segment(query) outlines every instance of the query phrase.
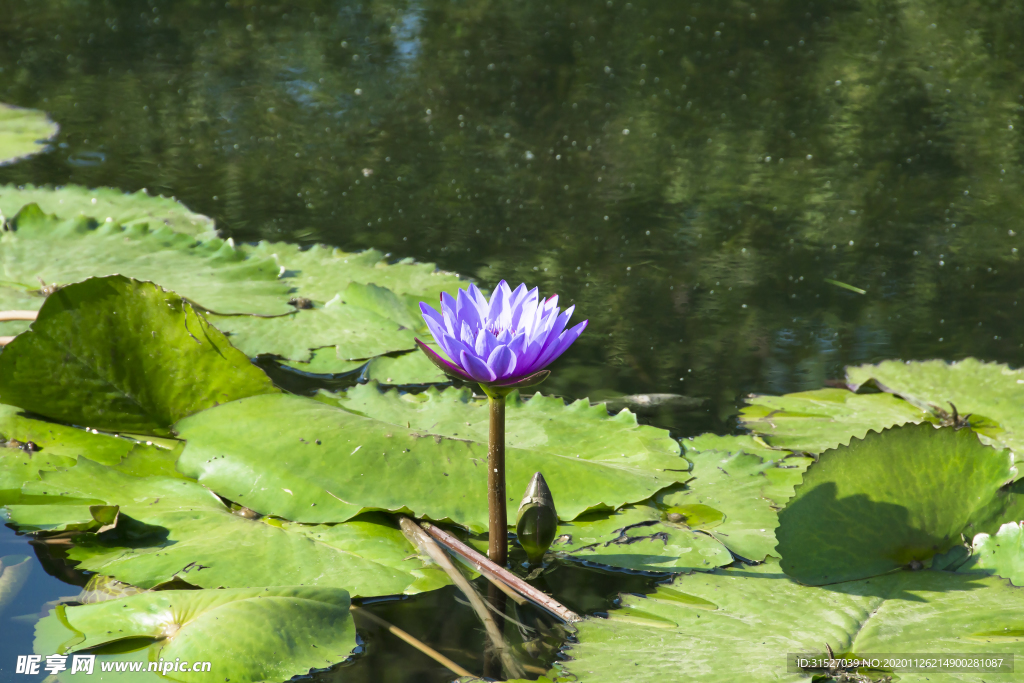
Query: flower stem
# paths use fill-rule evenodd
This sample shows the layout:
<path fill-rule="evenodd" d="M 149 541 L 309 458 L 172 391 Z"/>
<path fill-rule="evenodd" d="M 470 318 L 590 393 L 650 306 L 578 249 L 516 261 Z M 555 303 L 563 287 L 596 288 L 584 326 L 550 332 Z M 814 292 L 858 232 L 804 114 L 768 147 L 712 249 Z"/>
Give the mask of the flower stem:
<path fill-rule="evenodd" d="M 490 413 L 488 459 L 489 541 L 488 557 L 493 562 L 502 567 L 506 566 L 508 549 L 505 471 L 505 408 L 506 398 L 504 393 L 487 391 Z"/>

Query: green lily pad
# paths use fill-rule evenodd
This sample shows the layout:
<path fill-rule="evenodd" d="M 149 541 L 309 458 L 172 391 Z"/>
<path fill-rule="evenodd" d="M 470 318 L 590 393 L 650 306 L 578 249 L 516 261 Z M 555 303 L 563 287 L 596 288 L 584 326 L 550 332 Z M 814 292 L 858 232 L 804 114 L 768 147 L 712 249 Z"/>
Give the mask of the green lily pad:
<path fill-rule="evenodd" d="M 745 435 L 732 435 L 726 436 L 708 433 L 695 437 L 691 437 L 682 442 L 685 450 L 702 451 L 717 450 L 731 453 L 743 452 L 755 455 L 766 461 L 785 458 L 791 455 L 790 450 L 770 446 L 757 436 Z"/>
<path fill-rule="evenodd" d="M 669 512 L 660 508 L 656 502 L 626 506 L 612 513 L 589 513 L 573 521 L 560 523 L 551 551 L 564 558 L 601 565 L 638 571 L 669 572 L 709 569 L 731 563 L 733 558 L 726 548 L 713 537 L 690 528 L 687 524 L 668 521 Z"/>
<path fill-rule="evenodd" d="M 974 432 L 921 424 L 868 433 L 865 438 L 823 453 L 816 464 L 808 469 L 794 497 L 779 515 L 778 548 L 785 572 L 805 584 L 822 585 L 879 575 L 914 562 L 924 563 L 955 545 L 981 512 L 985 511 L 1011 477 L 1010 454 L 981 444 Z"/>
<path fill-rule="evenodd" d="M 723 566 L 733 561 L 733 553 L 752 560 L 762 561 L 775 546 L 774 528 L 778 525 L 775 500 L 768 492 L 785 503 L 810 462 L 809 458 L 779 458 L 779 452 L 769 452 L 776 459 L 766 461 L 744 449 L 766 450 L 748 437 L 719 437 L 705 435 L 683 442 L 686 457 L 693 462 L 692 477 L 684 487 L 674 486 L 660 492 L 650 500 L 609 513 L 591 513 L 559 526 L 558 535 L 552 549 L 567 557 L 607 566 L 648 571 L 682 571 Z M 697 445 L 713 447 L 706 451 L 698 450 Z"/>
<path fill-rule="evenodd" d="M 64 505 L 47 505 L 32 504 L 28 505 L 11 505 L 6 508 L 7 519 L 18 526 L 20 532 L 24 533 L 96 530 L 114 523 L 117 518 L 119 508 L 115 505 L 96 505 L 86 506 Z"/>
<path fill-rule="evenodd" d="M 1024 522 L 1008 522 L 1000 527 L 997 533 L 993 535 L 985 533 L 978 534 L 973 538 L 971 558 L 957 570 L 994 574 L 1010 580 L 1015 586 L 1024 586 Z"/>
<path fill-rule="evenodd" d="M 241 397 L 278 392 L 269 380 L 183 299 L 150 283 L 136 281 L 120 276 L 90 279 L 61 289 L 47 299 L 30 331 L 16 338 L 0 356 L 0 401 L 55 419 L 104 430 L 162 435 L 170 434 L 170 424 L 187 415 Z"/>
<path fill-rule="evenodd" d="M 939 361 L 910 362 L 888 361 L 879 364 L 847 368 L 848 382 L 855 390 L 869 382 L 886 392 L 899 396 L 922 411 L 951 413 L 954 405 L 960 416 L 971 414 L 971 428 L 996 445 L 1008 447 L 1020 458 L 1024 457 L 1024 415 L 1020 408 L 1024 403 L 1024 370 L 1014 370 L 1003 364 L 987 363 L 970 357 L 961 361 L 950 363 Z"/>
<path fill-rule="evenodd" d="M 786 464 L 785 460 L 763 462 L 758 456 L 743 452 L 729 453 L 718 451 L 695 452 L 688 449 L 685 454 L 694 464 L 691 481 L 687 483 L 686 489 L 667 497 L 662 504 L 669 506 L 705 506 L 724 513 L 724 520 L 705 531 L 737 555 L 748 560 L 761 561 L 776 547 L 775 529 L 778 525 L 778 515 L 772 501 L 761 493 L 771 483 L 764 474 Z M 792 476 L 799 476 L 800 468 L 783 471 Z"/>
<path fill-rule="evenodd" d="M 273 256 L 286 271 L 284 277 L 302 296 L 315 301 L 326 302 L 347 289 L 351 283 L 373 284 L 399 295 L 410 295 L 413 304 L 421 300 L 436 304 L 442 291 L 455 294 L 459 288 L 467 285 L 457 274 L 438 271 L 432 263 L 418 263 L 409 258 L 390 264 L 385 260 L 387 256 L 376 250 L 368 250 L 357 253 L 347 253 L 333 247 L 318 245 L 305 249 L 295 244 L 262 242 L 257 245 L 243 247 L 248 253 L 258 256 Z"/>
<path fill-rule="evenodd" d="M 311 359 L 305 362 L 297 361 L 282 361 L 281 365 L 306 373 L 336 375 L 362 370 L 365 379 L 389 385 L 443 384 L 450 381 L 423 353 L 417 350 L 407 353 L 379 356 L 368 361 L 338 359 L 336 347 L 314 350 Z M 427 345 L 437 349 L 432 343 Z"/>
<path fill-rule="evenodd" d="M 170 198 L 150 196 L 144 189 L 134 193 L 126 193 L 116 188 L 99 188 L 93 189 L 72 185 L 57 188 L 37 187 L 30 184 L 24 186 L 0 185 L 0 213 L 11 217 L 28 204 L 36 204 L 45 212 L 66 219 L 83 216 L 95 219 L 100 222 L 113 222 L 126 227 L 138 224 L 147 224 L 151 230 L 164 226 L 176 232 L 198 237 L 209 238 L 216 236 L 214 220 L 204 215 L 191 212 L 182 203 Z"/>
<path fill-rule="evenodd" d="M 479 533 L 487 529 L 486 473 L 488 412 L 485 402 L 474 399 L 468 389 L 429 390 L 420 394 L 381 393 L 376 384 L 367 384 L 336 397 L 321 394 L 320 401 L 295 396 L 253 397 L 195 415 L 175 426 L 188 442 L 177 467 L 227 498 L 263 513 L 309 523 L 344 521 L 365 510 L 407 511 L 435 520 L 449 520 Z M 511 395 L 506 412 L 507 476 L 510 506 L 514 505 L 535 471 L 543 471 L 562 519 L 572 519 L 590 509 L 612 509 L 647 498 L 660 489 L 687 478 L 688 463 L 679 456 L 679 445 L 662 430 L 639 425 L 630 413 L 613 417 L 581 400 L 567 407 L 560 399 L 536 396 L 527 402 Z"/>
<path fill-rule="evenodd" d="M 230 243 L 212 237 L 202 242 L 166 227 L 150 230 L 146 224 L 137 223 L 126 227 L 114 222 L 98 223 L 92 219 L 80 216 L 64 220 L 45 214 L 34 204 L 21 209 L 11 222 L 12 229 L 0 235 L 0 262 L 4 268 L 0 285 L 0 304 L 9 309 L 38 309 L 44 300 L 40 287 L 64 285 L 91 277 L 115 274 L 155 282 L 206 309 L 223 313 L 249 313 L 263 315 L 280 315 L 295 311 L 288 303 L 290 286 L 278 279 L 280 269 L 272 258 L 250 258 Z"/>
<path fill-rule="evenodd" d="M 300 586 L 192 591 L 172 590 L 143 593 L 94 604 L 58 608 L 38 626 L 36 646 L 44 654 L 69 654 L 120 643 L 149 642 L 145 658 L 151 662 L 204 662 L 217 655 L 210 672 L 167 671 L 166 679 L 186 682 L 211 680 L 211 676 L 236 682 L 279 681 L 320 668 L 327 668 L 348 658 L 357 644 L 355 628 L 349 613 L 349 593 L 339 589 Z"/>
<path fill-rule="evenodd" d="M 31 109 L 22 108 L 0 103 L 0 166 L 42 152 L 47 142 L 57 134 L 59 126 L 50 120 L 45 112 Z"/>
<path fill-rule="evenodd" d="M 37 498 L 44 497 L 55 508 L 66 502 L 69 517 L 77 515 L 82 504 L 119 505 L 118 526 L 102 533 L 78 535 L 68 551 L 68 558 L 79 563 L 78 568 L 107 575 L 144 589 L 178 578 L 201 588 L 303 585 L 343 588 L 360 597 L 421 592 L 447 585 L 448 580 L 441 570 L 411 555 L 415 552 L 394 522 L 382 514 L 369 514 L 340 525 L 307 525 L 290 523 L 271 518 L 254 519 L 234 513 L 210 491 L 191 481 L 158 476 L 138 477 L 83 459 L 74 468 L 41 473 L 41 481 L 25 483 L 24 492 Z M 16 514 L 28 511 L 29 506 L 12 508 Z"/>
<path fill-rule="evenodd" d="M 561 675 L 575 681 L 609 683 L 732 683 L 736 681 L 809 681 L 810 672 L 787 672 L 787 653 L 823 653 L 827 642 L 837 654 L 1020 653 L 1020 643 L 984 634 L 1009 632 L 1024 627 L 1024 593 L 998 578 L 935 571 L 899 572 L 875 578 L 823 587 L 805 587 L 783 575 L 774 559 L 760 566 L 731 568 L 683 575 L 646 597 L 622 595 L 622 608 L 609 612 L 609 619 L 590 618 L 577 625 L 579 642 L 567 647 L 568 660 L 557 664 L 549 679 Z M 900 682 L 917 683 L 932 680 L 975 682 L 981 679 L 976 672 L 934 674 L 899 672 Z M 633 612 L 654 617 L 649 624 L 617 618 L 617 614 Z M 1023 680 L 1024 674 L 1000 675 L 991 680 Z"/>
<path fill-rule="evenodd" d="M 777 396 L 754 395 L 745 399 L 749 405 L 741 410 L 740 421 L 745 427 L 765 437 L 772 446 L 797 451 L 816 453 L 850 443 L 851 438 L 863 439 L 867 432 L 881 430 L 908 423 L 919 423 L 928 419 L 931 413 L 888 394 L 876 394 L 860 395 L 844 389 L 830 388 Z"/>
<path fill-rule="evenodd" d="M 417 350 L 410 353 L 394 356 L 382 356 L 371 360 L 367 367 L 365 375 L 366 379 L 387 385 L 442 384 L 450 381 L 427 357 L 423 352 Z M 428 344 L 431 348 L 438 349 L 434 344 Z"/>
<path fill-rule="evenodd" d="M 250 356 L 269 354 L 288 360 L 310 361 L 314 349 L 333 346 L 335 359 L 343 364 L 329 368 L 330 373 L 345 372 L 349 361 L 414 348 L 415 330 L 425 325 L 411 317 L 406 303 L 391 292 L 371 284 L 351 283 L 344 292 L 323 305 L 316 304 L 314 308 L 297 310 L 288 315 L 271 318 L 248 316 L 210 316 L 211 322 L 228 335 L 235 346 Z M 320 358 L 318 368 L 323 369 L 329 355 Z"/>

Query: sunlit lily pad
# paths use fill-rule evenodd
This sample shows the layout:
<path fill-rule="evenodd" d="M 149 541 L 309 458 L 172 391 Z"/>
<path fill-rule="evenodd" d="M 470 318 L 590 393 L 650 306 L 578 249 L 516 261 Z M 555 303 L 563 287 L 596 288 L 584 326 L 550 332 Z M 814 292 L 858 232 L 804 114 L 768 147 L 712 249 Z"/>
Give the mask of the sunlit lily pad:
<path fill-rule="evenodd" d="M 22 494 L 21 487 L 25 482 L 39 480 L 39 472 L 73 467 L 81 456 L 98 463 L 112 466 L 124 472 L 141 476 L 151 474 L 182 477 L 174 468 L 182 444 L 173 440 L 159 440 L 161 444 L 143 443 L 131 438 L 90 431 L 30 417 L 15 407 L 0 404 L 0 435 L 4 443 L 0 450 L 0 505 L 45 503 L 45 500 L 34 500 Z"/>
<path fill-rule="evenodd" d="M 629 505 L 611 513 L 589 513 L 573 521 L 560 524 L 551 550 L 563 558 L 607 566 L 641 571 L 660 572 L 688 571 L 695 569 L 709 569 L 731 563 L 733 558 L 726 548 L 711 536 L 693 529 L 683 522 L 668 521 L 669 511 L 661 508 L 655 501 L 647 504 Z"/>
<path fill-rule="evenodd" d="M 0 103 L 0 166 L 39 153 L 45 148 L 47 141 L 56 135 L 59 128 L 57 124 L 51 121 L 45 112 L 17 107 Z"/>
<path fill-rule="evenodd" d="M 760 457 L 743 451 L 748 442 L 745 437 L 721 437 L 684 442 L 687 457 L 693 462 L 692 477 L 685 485 L 666 489 L 647 502 L 628 506 L 611 513 L 591 513 L 571 522 L 561 523 L 553 550 L 570 558 L 608 566 L 648 571 L 678 571 L 713 568 L 731 563 L 735 554 L 750 560 L 762 561 L 776 545 L 774 531 L 778 523 L 775 505 L 765 493 L 769 488 L 785 500 L 785 484 L 789 484 L 789 495 L 809 462 L 803 458 L 763 461 Z M 693 444 L 697 442 L 734 450 L 696 450 Z"/>
<path fill-rule="evenodd" d="M 962 532 L 973 536 L 972 525 L 998 495 L 1000 487 L 1011 479 L 1010 454 L 981 444 L 974 432 L 923 424 L 870 433 L 862 440 L 853 439 L 849 445 L 824 452 L 806 474 L 794 497 L 779 515 L 778 548 L 785 572 L 805 584 L 820 585 L 875 576 L 912 563 L 924 563 L 960 542 Z"/>
<path fill-rule="evenodd" d="M 961 361 L 950 363 L 938 360 L 919 362 L 886 361 L 877 365 L 868 365 L 847 368 L 848 383 L 855 389 L 869 383 L 886 392 L 897 395 L 920 410 L 947 415 L 950 419 L 954 406 L 960 416 L 970 415 L 971 428 L 993 443 L 1010 448 L 1019 458 L 1024 458 L 1024 402 L 1024 371 L 1012 369 L 1005 364 L 987 363 L 971 357 Z"/>
<path fill-rule="evenodd" d="M 144 190 L 128 194 L 116 188 L 99 188 L 93 189 L 72 185 L 57 188 L 39 187 L 29 184 L 24 186 L 0 185 L 0 213 L 9 217 L 14 216 L 23 206 L 36 203 L 44 212 L 66 219 L 82 216 L 92 218 L 100 222 L 113 222 L 126 227 L 138 224 L 146 224 L 152 232 L 164 226 L 176 232 L 206 238 L 215 237 L 214 219 L 192 212 L 178 201 L 168 198 L 151 196 Z"/>
<path fill-rule="evenodd" d="M 251 395 L 277 392 L 271 381 L 184 300 L 152 284 L 113 276 L 90 279 L 59 290 L 48 298 L 30 332 L 20 335 L 0 354 L 0 401 L 58 420 L 113 431 L 166 435 L 175 420 L 218 404 Z"/>
<path fill-rule="evenodd" d="M 415 302 L 421 300 L 436 303 L 442 291 L 454 294 L 460 286 L 465 287 L 467 283 L 454 274 L 440 271 L 431 263 L 418 263 L 409 258 L 388 264 L 387 256 L 376 250 L 348 253 L 333 247 L 318 245 L 305 249 L 295 244 L 262 242 L 257 245 L 242 247 L 250 254 L 262 256 L 274 256 L 285 270 L 285 278 L 302 296 L 315 301 L 326 302 L 347 289 L 351 283 L 374 284 L 400 295 L 411 295 Z"/>
<path fill-rule="evenodd" d="M 1020 653 L 1020 642 L 987 634 L 1019 631 L 1024 625 L 1024 593 L 1000 578 L 932 571 L 908 571 L 820 588 L 803 586 L 785 576 L 774 560 L 758 566 L 723 569 L 681 576 L 646 597 L 623 595 L 621 608 L 611 611 L 608 619 L 591 618 L 578 625 L 578 641 L 567 648 L 568 661 L 560 662 L 548 678 L 560 675 L 575 681 L 599 683 L 732 683 L 736 681 L 810 681 L 811 672 L 787 672 L 787 653 L 812 653 L 823 655 L 827 643 L 838 654 L 885 653 L 915 655 L 925 653 L 944 654 Z M 979 681 L 978 672 L 941 673 L 942 681 Z M 936 674 L 899 672 L 900 682 L 915 683 L 936 679 Z M 998 680 L 1021 680 L 1024 676 L 1000 674 Z M 638 613 L 649 616 L 647 624 L 629 616 Z"/>
<path fill-rule="evenodd" d="M 80 516 L 81 505 L 119 505 L 118 526 L 102 533 L 78 535 L 67 556 L 81 569 L 97 572 L 145 589 L 177 578 L 203 588 L 302 585 L 344 588 L 357 597 L 420 592 L 448 584 L 441 570 L 423 563 L 393 521 L 382 515 L 370 515 L 339 525 L 304 525 L 235 514 L 210 491 L 191 481 L 157 476 L 138 477 L 82 459 L 74 468 L 42 473 L 41 481 L 25 483 L 23 491 L 35 500 L 45 497 L 55 508 L 66 502 L 69 516 Z M 18 514 L 32 515 L 31 506 L 12 507 L 12 522 L 18 524 Z"/>
<path fill-rule="evenodd" d="M 992 535 L 985 533 L 977 534 L 972 541 L 972 553 L 970 559 L 957 570 L 960 571 L 970 571 L 996 575 L 1010 580 L 1015 586 L 1024 586 L 1024 522 L 1008 522 L 1000 527 L 997 533 Z"/>
<path fill-rule="evenodd" d="M 815 453 L 849 443 L 851 438 L 863 438 L 868 431 L 878 431 L 902 424 L 923 422 L 932 414 L 887 393 L 860 395 L 844 389 L 829 388 L 778 396 L 755 395 L 747 397 L 748 406 L 741 409 L 740 420 L 744 426 L 765 437 L 773 447 Z"/>
<path fill-rule="evenodd" d="M 441 384 L 451 381 L 419 350 L 406 353 L 379 356 L 368 361 L 338 359 L 336 347 L 315 350 L 309 362 L 284 361 L 282 364 L 292 369 L 311 374 L 342 374 L 359 370 L 367 380 L 374 380 L 385 385 Z"/>
<path fill-rule="evenodd" d="M 315 348 L 333 347 L 334 359 L 343 363 L 329 368 L 324 365 L 331 355 L 321 356 L 318 367 L 333 373 L 346 371 L 348 361 L 414 348 L 416 330 L 425 327 L 421 319 L 412 315 L 407 302 L 388 290 L 369 284 L 351 283 L 346 290 L 323 305 L 315 304 L 313 308 L 295 310 L 289 315 L 271 318 L 248 316 L 210 316 L 211 322 L 228 335 L 235 346 L 250 356 L 269 354 L 288 360 L 309 361 Z"/>
<path fill-rule="evenodd" d="M 486 478 L 488 413 L 486 403 L 473 398 L 469 389 L 430 390 L 416 395 L 382 392 L 371 383 L 334 398 L 322 394 L 320 402 L 296 396 L 253 397 L 195 415 L 176 426 L 187 443 L 178 468 L 228 498 L 260 512 L 308 523 L 344 521 L 366 509 L 405 510 L 435 520 L 447 519 L 481 533 L 487 528 Z M 553 493 L 561 518 L 569 520 L 590 509 L 613 509 L 651 496 L 656 491 L 687 478 L 688 463 L 679 454 L 679 445 L 663 430 L 637 425 L 634 415 L 625 412 L 613 417 L 581 400 L 567 407 L 560 399 L 538 396 L 524 402 L 513 395 L 506 410 L 507 475 L 510 506 L 516 502 L 535 471 L 542 471 Z"/>
<path fill-rule="evenodd" d="M 126 227 L 114 222 L 100 222 L 81 216 L 65 219 L 45 214 L 34 204 L 22 209 L 11 221 L 12 229 L 0 235 L 0 260 L 4 269 L 0 288 L 0 304 L 9 309 L 39 309 L 44 299 L 43 294 L 54 286 L 77 282 L 93 276 L 116 274 L 155 282 L 206 309 L 223 313 L 250 313 L 264 315 L 282 315 L 296 310 L 287 303 L 291 286 L 279 280 L 279 268 L 272 258 L 250 258 L 227 242 L 212 237 L 202 242 L 168 228 L 136 223 Z"/>
<path fill-rule="evenodd" d="M 166 679 L 182 682 L 224 680 L 242 683 L 285 680 L 313 669 L 327 668 L 348 658 L 357 644 L 355 628 L 350 615 L 348 593 L 339 589 L 303 586 L 192 591 L 169 590 L 143 593 L 94 604 L 67 607 L 60 606 L 37 626 L 36 651 L 45 654 L 71 654 L 120 643 L 126 646 L 147 646 L 145 661 L 189 662 L 215 661 L 208 672 L 167 671 Z"/>

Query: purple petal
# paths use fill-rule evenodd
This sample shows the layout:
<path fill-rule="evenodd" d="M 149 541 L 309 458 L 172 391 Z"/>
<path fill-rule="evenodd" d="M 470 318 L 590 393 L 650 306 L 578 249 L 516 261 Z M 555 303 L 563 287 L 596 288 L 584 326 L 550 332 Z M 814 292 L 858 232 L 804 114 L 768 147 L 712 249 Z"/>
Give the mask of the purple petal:
<path fill-rule="evenodd" d="M 463 344 L 464 344 L 471 348 L 475 345 L 476 334 L 467 322 L 462 322 L 459 337 Z"/>
<path fill-rule="evenodd" d="M 441 337 L 447 332 L 444 317 L 434 309 L 425 303 L 421 301 L 420 308 L 424 320 L 428 328 L 436 341 L 440 342 Z"/>
<path fill-rule="evenodd" d="M 469 324 L 474 331 L 478 329 L 482 326 L 481 316 L 476 304 L 465 290 L 459 290 L 457 300 L 457 306 L 455 310 L 458 320 Z"/>
<path fill-rule="evenodd" d="M 512 293 L 508 285 L 505 280 L 501 280 L 495 288 L 490 301 L 489 309 L 487 315 L 487 321 L 493 325 L 507 325 L 511 317 L 511 310 L 510 301 Z"/>
<path fill-rule="evenodd" d="M 555 360 L 567 350 L 570 345 L 582 334 L 588 324 L 588 321 L 583 321 L 561 335 L 556 344 L 552 344 L 548 350 L 537 360 L 537 367 L 545 367 Z"/>
<path fill-rule="evenodd" d="M 482 319 L 486 318 L 488 307 L 488 302 L 486 298 L 474 284 L 471 283 L 467 291 L 469 296 L 476 306 L 479 317 Z"/>
<path fill-rule="evenodd" d="M 497 378 L 507 378 L 511 376 L 515 367 L 516 359 L 515 355 L 506 346 L 497 346 L 490 354 L 487 360 L 487 365 Z"/>
<path fill-rule="evenodd" d="M 526 335 L 519 333 L 507 344 L 508 349 L 516 356 L 516 366 L 511 372 L 518 374 L 522 374 L 522 369 L 524 366 L 522 355 L 526 349 Z"/>
<path fill-rule="evenodd" d="M 419 339 L 415 339 L 417 345 L 437 367 L 446 373 L 467 381 L 473 381 L 473 378 L 455 365 L 446 360 L 440 356 L 432 349 Z"/>
<path fill-rule="evenodd" d="M 496 376 L 487 365 L 485 362 L 471 354 L 463 352 L 460 355 L 460 364 L 465 370 L 475 381 L 482 382 L 490 382 L 494 380 Z"/>
<path fill-rule="evenodd" d="M 487 329 L 481 329 L 477 335 L 474 346 L 475 354 L 481 358 L 487 358 L 498 344 L 497 338 Z"/>

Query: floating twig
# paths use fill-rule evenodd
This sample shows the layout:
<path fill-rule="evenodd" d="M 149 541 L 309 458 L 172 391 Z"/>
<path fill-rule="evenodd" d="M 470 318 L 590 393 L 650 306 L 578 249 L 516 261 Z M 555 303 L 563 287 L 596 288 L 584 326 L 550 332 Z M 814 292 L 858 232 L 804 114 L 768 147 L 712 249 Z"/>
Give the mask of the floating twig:
<path fill-rule="evenodd" d="M 513 678 L 522 678 L 525 674 L 520 665 L 512 656 L 496 623 L 482 599 L 460 570 L 453 565 L 449 557 L 427 532 L 412 520 L 404 515 L 399 515 L 398 519 L 403 533 L 412 544 L 426 554 L 445 571 L 456 586 L 464 593 L 474 611 L 482 622 L 486 632 L 494 647 L 499 654 L 508 674 Z"/>
<path fill-rule="evenodd" d="M 582 617 L 541 591 L 491 561 L 443 530 L 424 521 L 422 526 L 431 537 L 469 562 L 474 569 L 500 588 L 504 586 L 513 591 L 542 607 L 564 621 L 570 623 L 581 621 Z"/>
<path fill-rule="evenodd" d="M 459 676 L 466 677 L 474 677 L 474 675 L 450 659 L 403 630 L 388 622 L 370 611 L 353 605 L 350 610 L 355 614 L 373 622 L 407 643 Z"/>
<path fill-rule="evenodd" d="M 32 321 L 36 320 L 38 315 L 37 311 L 29 310 L 7 310 L 5 311 L 0 311 L 0 322 L 9 321 Z"/>

